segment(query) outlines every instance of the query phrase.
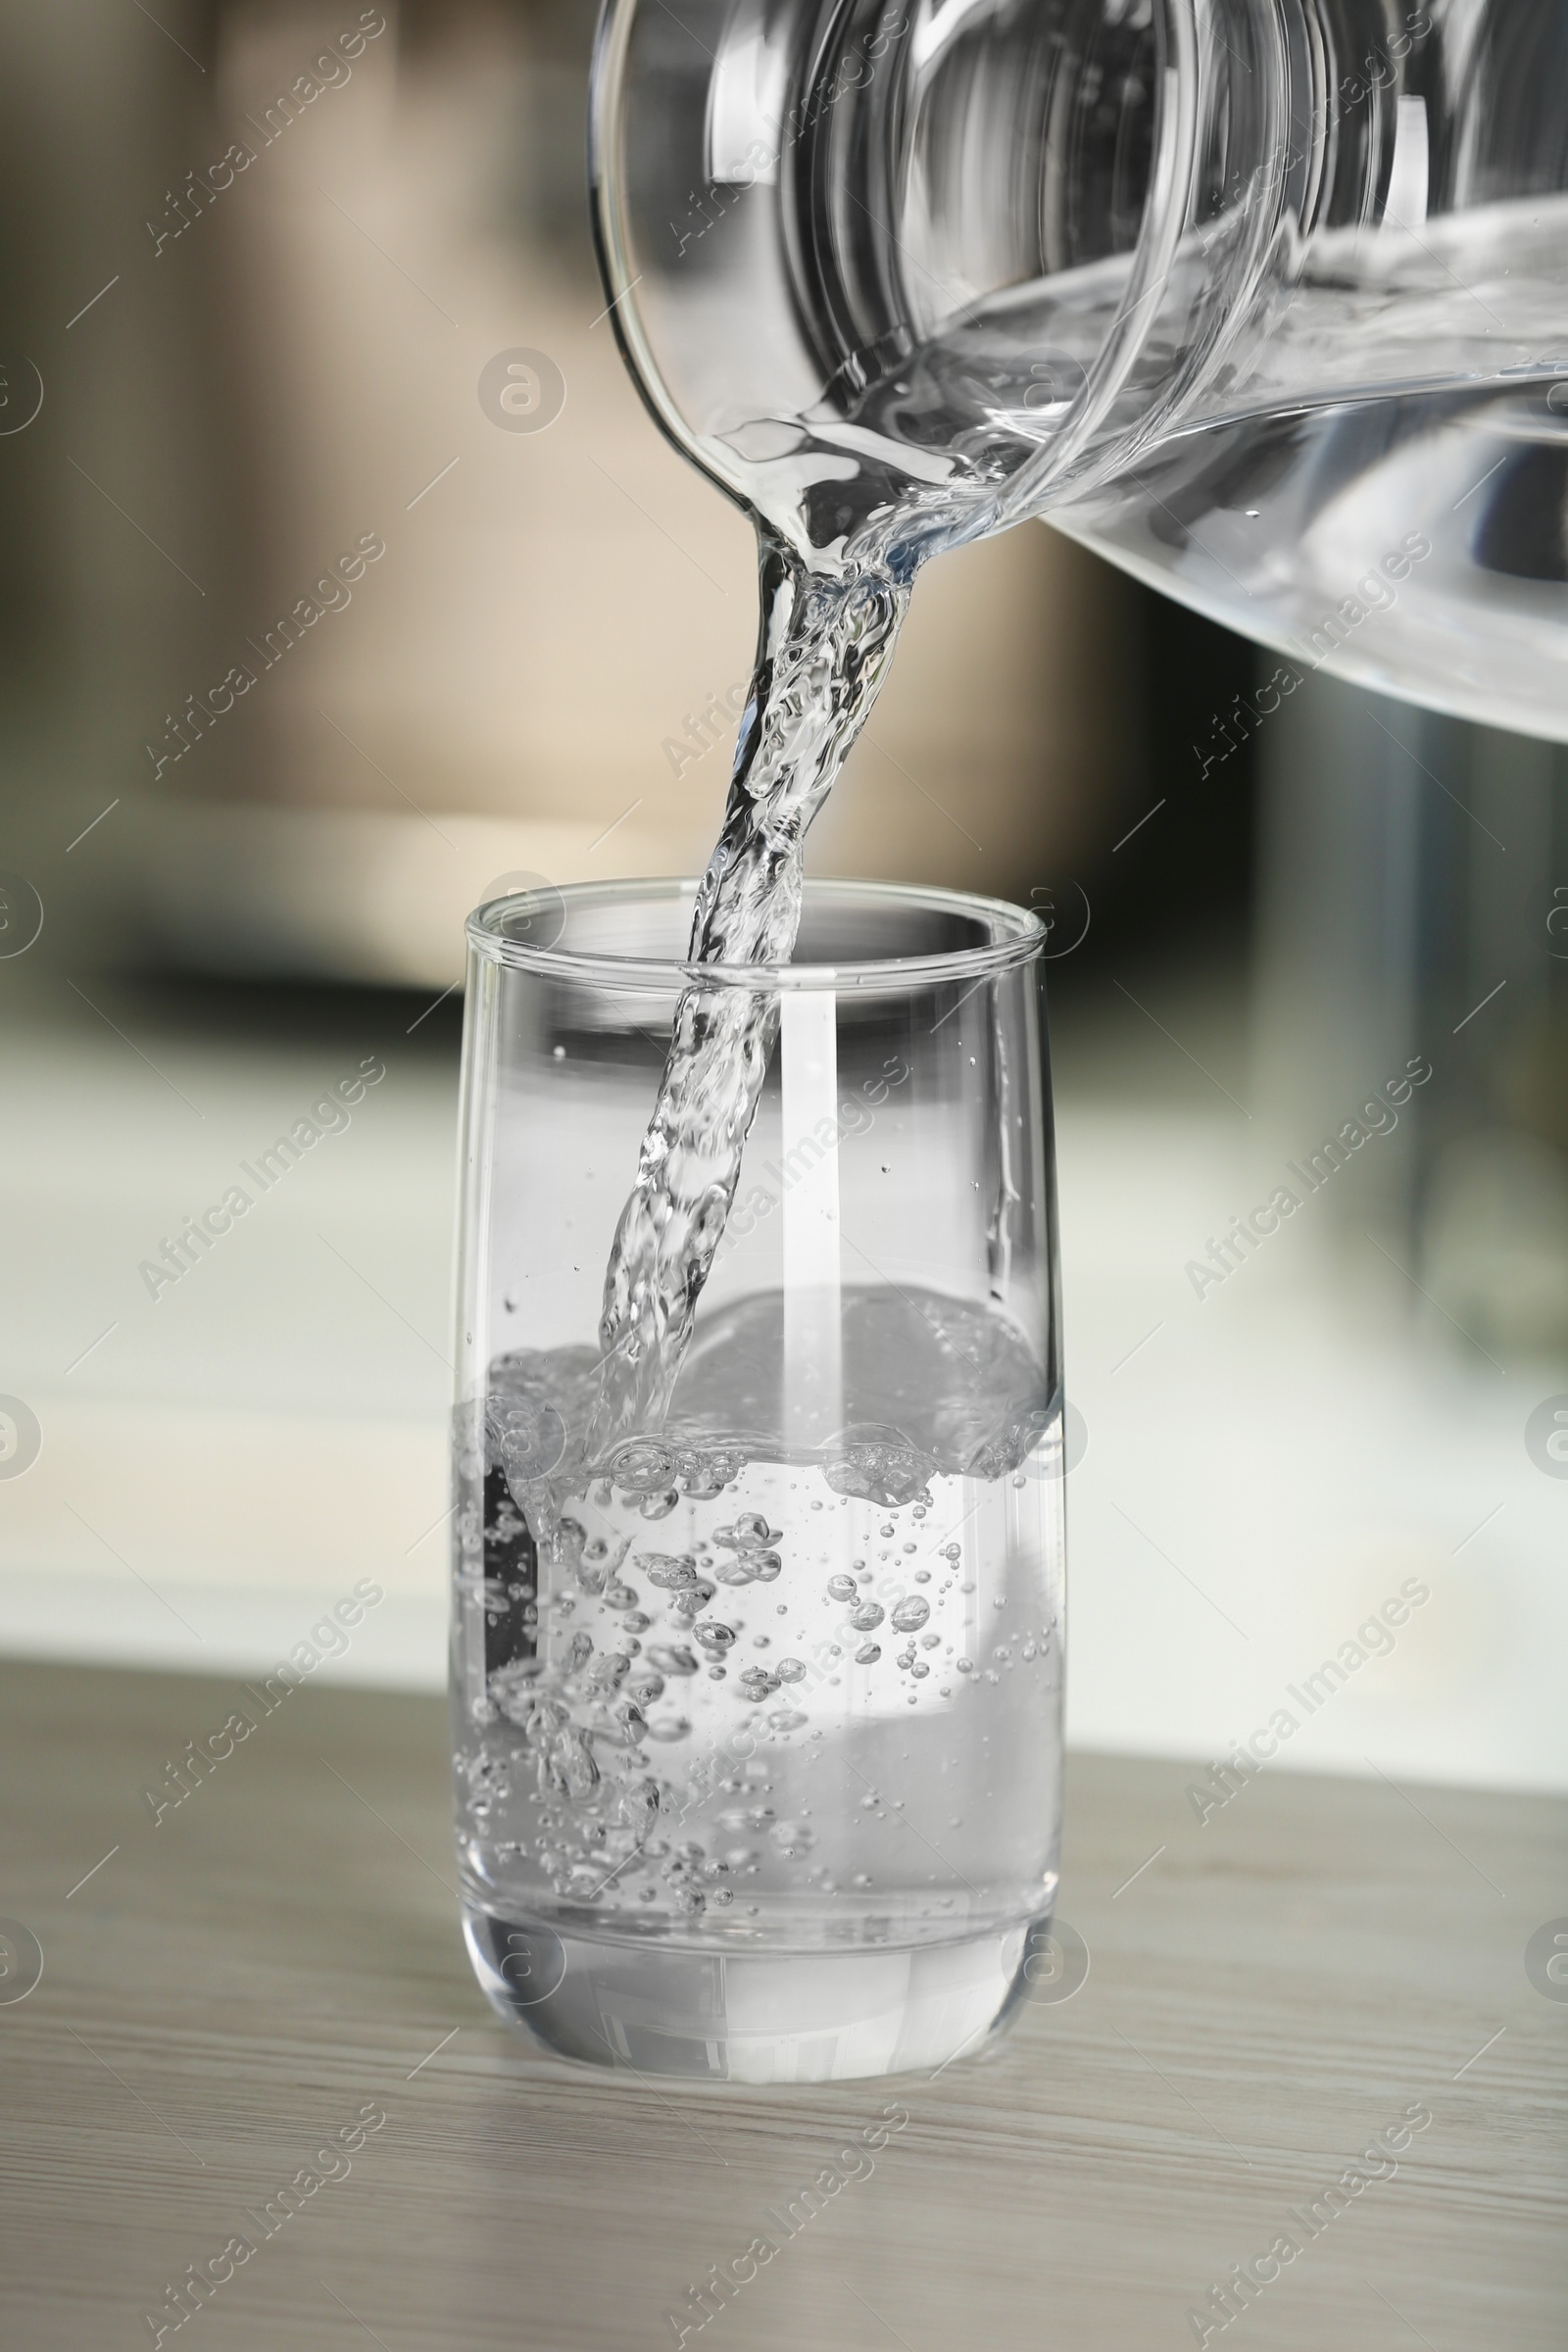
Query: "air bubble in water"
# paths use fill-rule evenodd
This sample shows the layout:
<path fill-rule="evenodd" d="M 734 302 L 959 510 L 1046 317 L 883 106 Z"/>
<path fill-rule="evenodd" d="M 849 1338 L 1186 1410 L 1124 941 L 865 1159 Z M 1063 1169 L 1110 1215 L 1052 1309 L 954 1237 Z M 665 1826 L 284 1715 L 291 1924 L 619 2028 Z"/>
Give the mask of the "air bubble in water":
<path fill-rule="evenodd" d="M 695 1586 L 699 1581 L 693 1554 L 665 1555 L 655 1553 L 640 1553 L 634 1556 L 634 1566 L 647 1577 L 650 1583 L 662 1590 L 674 1591 Z"/>
<path fill-rule="evenodd" d="M 715 1586 L 710 1581 L 699 1578 L 696 1582 L 673 1592 L 669 1605 L 674 1614 L 690 1623 L 714 1595 Z"/>
<path fill-rule="evenodd" d="M 690 1650 L 682 1645 L 653 1645 L 648 1652 L 649 1662 L 663 1674 L 678 1676 L 694 1675 L 698 1670 L 698 1662 Z"/>
<path fill-rule="evenodd" d="M 892 1625 L 900 1632 L 908 1633 L 918 1631 L 926 1622 L 930 1613 L 930 1603 L 922 1596 L 912 1594 L 897 1604 L 892 1614 Z"/>
<path fill-rule="evenodd" d="M 660 1794 L 658 1784 L 651 1779 L 643 1779 L 627 1788 L 620 1799 L 623 1823 L 641 1839 L 645 1837 L 659 1810 Z"/>

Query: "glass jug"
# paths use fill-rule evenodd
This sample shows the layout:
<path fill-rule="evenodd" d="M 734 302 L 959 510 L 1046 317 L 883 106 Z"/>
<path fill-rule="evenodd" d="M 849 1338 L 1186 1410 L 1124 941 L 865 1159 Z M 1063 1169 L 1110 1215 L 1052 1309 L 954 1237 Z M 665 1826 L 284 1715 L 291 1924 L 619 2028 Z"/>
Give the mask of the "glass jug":
<path fill-rule="evenodd" d="M 935 549 L 1040 514 L 1164 590 L 1292 656 L 1279 684 L 1313 666 L 1494 724 L 1568 737 L 1568 12 L 1555 0 L 612 0 L 601 24 L 590 117 L 596 229 L 615 331 L 657 420 L 779 548 L 821 569 L 896 511 L 885 558 L 907 575 Z"/>

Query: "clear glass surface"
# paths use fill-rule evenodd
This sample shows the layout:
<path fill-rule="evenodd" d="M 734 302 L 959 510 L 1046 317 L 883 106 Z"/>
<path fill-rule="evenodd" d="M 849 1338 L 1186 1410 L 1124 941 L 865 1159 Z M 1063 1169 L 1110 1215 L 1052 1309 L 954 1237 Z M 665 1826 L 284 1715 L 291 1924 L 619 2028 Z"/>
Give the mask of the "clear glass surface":
<path fill-rule="evenodd" d="M 1495 725 L 1568 738 L 1568 14 L 1555 0 L 694 0 L 676 16 L 661 0 L 608 0 L 596 62 L 591 131 L 599 242 L 616 332 L 655 415 L 678 446 L 804 563 L 821 567 L 870 544 L 902 577 L 936 548 L 1040 514 L 1183 599 L 1314 665 Z"/>
<path fill-rule="evenodd" d="M 475 1968 L 495 2006 L 556 2052 L 592 2063 L 750 2082 L 836 2079 L 927 2068 L 981 2046 L 1008 2012 L 1054 1903 L 1060 1816 L 1063 1533 L 1054 1216 L 1039 922 L 1029 913 L 956 893 L 808 884 L 795 961 L 760 969 L 687 962 L 695 886 L 671 881 L 516 895 L 472 917 L 465 1068 L 452 1690 L 461 1868 Z M 765 1013 L 772 1048 L 730 1215 L 668 1405 L 600 1436 L 604 1274 L 681 1002 L 741 990 Z"/>

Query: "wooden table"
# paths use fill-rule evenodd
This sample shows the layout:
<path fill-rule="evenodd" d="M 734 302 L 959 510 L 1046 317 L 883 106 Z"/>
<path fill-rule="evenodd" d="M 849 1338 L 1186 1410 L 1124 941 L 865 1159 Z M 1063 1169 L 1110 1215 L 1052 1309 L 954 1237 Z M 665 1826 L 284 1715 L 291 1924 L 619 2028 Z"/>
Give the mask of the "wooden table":
<path fill-rule="evenodd" d="M 531 2054 L 481 2003 L 456 1930 L 442 1706 L 429 1699 L 303 1688 L 156 1827 L 139 1791 L 238 1701 L 232 1684 L 10 1664 L 0 1669 L 0 1913 L 37 1938 L 44 1974 L 24 1998 L 0 2001 L 0 2343 L 7 2352 L 101 2352 L 152 2342 L 161 2306 L 166 2343 L 328 2352 L 661 2346 L 799 2347 L 1046 2347 L 1131 2352 L 1207 2342 L 1315 2352 L 1521 2352 L 1564 2343 L 1568 2250 L 1562 2227 L 1568 2003 L 1535 1988 L 1523 1961 L 1530 1935 L 1568 1907 L 1563 1806 L 1550 1800 L 1265 1774 L 1200 1827 L 1179 1766 L 1085 1756 L 1072 1767 L 1063 1910 L 1093 1953 L 1089 1979 L 1071 2000 L 1033 1999 L 1000 2058 L 922 2079 L 780 2092 L 688 2088 L 563 2068 Z M 166 2289 L 238 2237 L 255 2245 L 180 2328 Z M 1372 2139 L 1412 2108 L 1432 2119 L 1362 2186 L 1323 2199 Z M 843 2184 L 808 2216 L 800 2191 L 884 2124 L 887 2143 L 835 2166 Z M 705 2327 L 689 2295 L 715 2265 L 733 2280 Z M 30 1946 L 13 1934 L 0 1993 L 22 1984 Z M 1230 2277 L 1233 2318 L 1209 2298 Z M 1257 2265 L 1244 2296 L 1230 2266 Z"/>

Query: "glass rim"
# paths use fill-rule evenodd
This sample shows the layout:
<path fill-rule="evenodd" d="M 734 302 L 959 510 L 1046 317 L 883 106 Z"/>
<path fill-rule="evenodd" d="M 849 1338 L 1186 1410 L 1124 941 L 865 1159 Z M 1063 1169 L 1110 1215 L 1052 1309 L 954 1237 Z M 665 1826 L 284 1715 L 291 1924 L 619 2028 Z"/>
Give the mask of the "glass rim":
<path fill-rule="evenodd" d="M 695 877 L 662 877 L 544 886 L 487 901 L 470 912 L 466 927 L 470 950 L 493 964 L 583 985 L 677 987 L 693 983 L 772 993 L 876 986 L 904 988 L 986 976 L 1025 964 L 1043 955 L 1048 928 L 1035 911 L 990 896 L 925 885 L 839 879 L 808 879 L 804 887 L 808 901 L 866 899 L 881 905 L 942 910 L 984 920 L 999 934 L 974 947 L 936 955 L 847 959 L 829 963 L 733 964 L 696 962 L 685 956 L 654 957 L 533 944 L 507 937 L 499 928 L 500 915 L 532 906 L 541 911 L 592 902 L 612 906 L 685 899 L 694 906 L 699 883 Z"/>

